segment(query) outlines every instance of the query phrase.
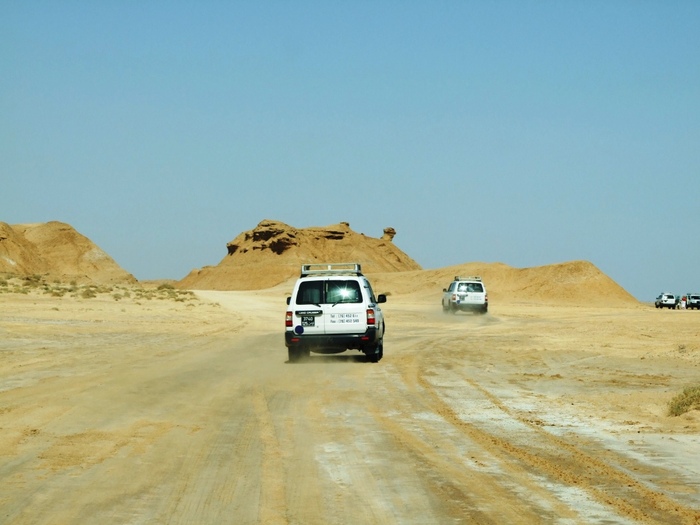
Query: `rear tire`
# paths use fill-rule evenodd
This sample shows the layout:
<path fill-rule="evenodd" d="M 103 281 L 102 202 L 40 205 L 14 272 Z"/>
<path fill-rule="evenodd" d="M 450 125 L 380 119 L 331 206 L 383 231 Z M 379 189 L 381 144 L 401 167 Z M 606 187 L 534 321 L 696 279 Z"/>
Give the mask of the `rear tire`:
<path fill-rule="evenodd" d="M 372 354 L 366 354 L 367 359 L 369 362 L 376 363 L 382 359 L 383 355 L 383 341 L 380 341 L 376 346 L 374 350 L 376 351 Z"/>
<path fill-rule="evenodd" d="M 288 347 L 288 358 L 290 363 L 295 363 L 297 362 L 301 359 L 304 354 L 303 349 L 302 349 L 298 347 Z"/>

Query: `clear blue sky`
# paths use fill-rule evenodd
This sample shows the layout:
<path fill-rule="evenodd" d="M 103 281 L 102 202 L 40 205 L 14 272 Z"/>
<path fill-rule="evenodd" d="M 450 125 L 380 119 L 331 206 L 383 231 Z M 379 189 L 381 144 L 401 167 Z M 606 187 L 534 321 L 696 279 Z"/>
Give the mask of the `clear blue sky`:
<path fill-rule="evenodd" d="M 426 269 L 478 261 L 529 267 L 580 259 L 590 261 L 643 302 L 664 291 L 700 290 L 700 8 L 699 1 L 466 1 L 112 1 L 0 1 L 0 220 L 11 223 L 65 221 L 95 242 L 138 279 L 182 278 L 193 268 L 216 264 L 226 255 L 226 243 L 264 219 L 280 220 L 296 227 L 323 226 L 347 220 L 355 231 L 378 237 L 388 225 L 397 229 L 396 244 Z"/>

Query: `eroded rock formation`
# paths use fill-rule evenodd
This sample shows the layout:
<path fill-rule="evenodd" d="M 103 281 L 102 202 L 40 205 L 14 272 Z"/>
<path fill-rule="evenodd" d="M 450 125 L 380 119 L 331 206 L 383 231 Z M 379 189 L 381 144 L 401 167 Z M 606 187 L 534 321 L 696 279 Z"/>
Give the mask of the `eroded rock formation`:
<path fill-rule="evenodd" d="M 178 284 L 182 287 L 196 289 L 246 290 L 271 287 L 298 274 L 301 264 L 312 262 L 360 262 L 365 272 L 389 272 L 421 269 L 419 265 L 391 242 L 396 234 L 395 228 L 385 228 L 381 238 L 375 238 L 353 231 L 347 221 L 324 227 L 295 228 L 279 221 L 263 220 L 254 229 L 243 232 L 227 244 L 227 254 L 218 265 L 194 270 Z"/>

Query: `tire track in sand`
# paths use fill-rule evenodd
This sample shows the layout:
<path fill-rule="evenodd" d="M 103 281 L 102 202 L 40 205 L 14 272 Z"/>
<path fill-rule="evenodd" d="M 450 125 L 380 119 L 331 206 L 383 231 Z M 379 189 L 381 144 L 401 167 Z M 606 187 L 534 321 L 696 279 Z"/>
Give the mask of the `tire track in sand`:
<path fill-rule="evenodd" d="M 578 448 L 565 440 L 550 433 L 527 418 L 518 415 L 499 399 L 467 375 L 455 372 L 460 368 L 456 365 L 449 372 L 453 377 L 450 382 L 461 382 L 470 385 L 477 405 L 482 405 L 485 399 L 492 406 L 488 409 L 498 411 L 505 420 L 517 422 L 519 435 L 507 424 L 498 428 L 492 425 L 487 429 L 480 423 L 475 424 L 466 412 L 456 410 L 439 391 L 440 387 L 432 383 L 428 378 L 429 373 L 419 367 L 418 382 L 430 396 L 436 412 L 449 421 L 464 434 L 494 455 L 514 459 L 536 474 L 588 493 L 598 502 L 613 509 L 622 516 L 644 523 L 671 523 L 694 524 L 700 523 L 700 513 L 696 509 L 685 507 L 666 495 L 653 490 L 623 471 Z M 441 369 L 442 381 L 448 372 Z"/>

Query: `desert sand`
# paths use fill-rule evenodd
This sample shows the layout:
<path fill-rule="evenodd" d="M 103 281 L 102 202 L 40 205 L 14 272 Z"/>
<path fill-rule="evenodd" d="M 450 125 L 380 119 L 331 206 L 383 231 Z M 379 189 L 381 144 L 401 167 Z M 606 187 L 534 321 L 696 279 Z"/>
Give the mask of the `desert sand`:
<path fill-rule="evenodd" d="M 669 402 L 686 387 L 698 387 L 700 372 L 700 311 L 658 310 L 635 299 L 589 261 L 568 261 L 530 269 L 478 262 L 425 270 L 394 244 L 395 228 L 385 227 L 380 238 L 354 232 L 347 223 L 301 229 L 267 219 L 229 242 L 220 264 L 193 270 L 181 281 L 140 283 L 95 244 L 65 223 L 0 225 L 0 522 L 4 524 L 146 523 L 189 524 L 481 524 L 700 523 L 700 410 L 696 407 L 678 416 L 669 416 Z M 367 363 L 359 352 L 314 356 L 298 364 L 289 364 L 283 338 L 285 305 L 301 262 L 361 262 L 377 293 L 387 293 L 384 357 L 378 364 Z M 440 293 L 455 275 L 481 275 L 489 293 L 489 314 L 443 314 Z"/>
<path fill-rule="evenodd" d="M 700 410 L 669 417 L 668 402 L 686 386 L 697 385 L 700 374 L 700 311 L 661 311 L 632 299 L 594 272 L 586 278 L 601 288 L 586 298 L 582 287 L 566 288 L 573 265 L 539 270 L 549 274 L 538 282 L 537 271 L 481 266 L 492 278 L 489 315 L 445 314 L 440 309 L 440 293 L 454 272 L 473 267 L 368 274 L 377 293 L 387 292 L 384 359 L 377 364 L 366 363 L 358 351 L 331 356 L 314 355 L 300 364 L 288 364 L 282 335 L 285 304 L 293 279 L 265 289 L 236 291 L 202 290 L 169 298 L 144 296 L 126 288 L 84 297 L 78 294 L 56 296 L 40 291 L 0 294 L 0 522 L 8 524 L 142 523 L 323 524 L 431 524 L 435 523 L 554 524 L 623 523 L 700 524 Z M 593 272 L 587 265 L 575 271 Z"/>

